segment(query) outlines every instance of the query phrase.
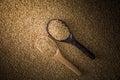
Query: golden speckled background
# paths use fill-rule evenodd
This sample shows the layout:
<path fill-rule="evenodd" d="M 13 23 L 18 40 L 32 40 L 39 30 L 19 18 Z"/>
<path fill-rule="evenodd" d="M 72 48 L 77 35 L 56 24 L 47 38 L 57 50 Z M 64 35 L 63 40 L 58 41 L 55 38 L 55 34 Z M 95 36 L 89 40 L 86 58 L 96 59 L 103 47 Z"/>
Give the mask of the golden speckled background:
<path fill-rule="evenodd" d="M 92 1 L 84 0 L 0 0 L 0 80 L 119 80 L 120 74 L 120 41 L 120 27 L 120 22 L 119 18 L 120 16 L 120 12 L 119 1 L 111 0 L 105 0 L 107 1 L 101 0 L 90 0 Z M 46 56 L 38 50 L 35 46 L 36 39 L 37 39 L 42 35 L 48 35 L 45 29 L 47 22 L 53 18 L 58 18 L 63 20 L 68 24 L 70 29 L 73 33 L 77 40 L 84 45 L 96 55 L 96 59 L 92 60 L 87 57 L 78 49 L 70 44 L 57 42 L 57 43 L 61 50 L 63 56 L 75 65 L 82 73 L 80 77 L 76 75 L 75 74 L 60 63 Z"/>

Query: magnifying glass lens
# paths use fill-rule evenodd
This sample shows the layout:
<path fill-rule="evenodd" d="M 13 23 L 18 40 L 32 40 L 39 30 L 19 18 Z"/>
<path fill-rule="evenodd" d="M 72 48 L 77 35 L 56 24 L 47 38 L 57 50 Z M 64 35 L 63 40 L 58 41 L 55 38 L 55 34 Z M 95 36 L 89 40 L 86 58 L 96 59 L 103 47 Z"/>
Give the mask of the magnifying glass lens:
<path fill-rule="evenodd" d="M 61 21 L 59 20 L 54 20 L 50 21 L 50 22 L 48 26 L 48 31 L 49 33 L 54 39 L 59 40 L 64 40 L 68 38 L 70 34 L 68 27 Z"/>

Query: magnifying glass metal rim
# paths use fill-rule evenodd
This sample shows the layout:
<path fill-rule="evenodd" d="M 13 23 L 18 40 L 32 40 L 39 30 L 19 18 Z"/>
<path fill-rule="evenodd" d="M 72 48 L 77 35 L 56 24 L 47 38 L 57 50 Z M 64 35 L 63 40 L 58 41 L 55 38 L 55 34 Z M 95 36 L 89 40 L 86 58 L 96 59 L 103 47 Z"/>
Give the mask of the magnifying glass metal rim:
<path fill-rule="evenodd" d="M 49 37 L 50 37 L 54 40 L 62 42 L 66 42 L 70 37 L 71 36 L 73 35 L 70 30 L 68 26 L 63 20 L 59 19 L 52 19 L 48 21 L 46 28 L 48 35 L 49 33 Z M 70 34 L 69 35 L 66 39 L 62 40 L 58 40 L 53 37 L 50 33 L 48 28 L 51 21 L 55 21 L 53 20 L 57 20 L 62 22 L 65 26 L 66 27 L 68 28 Z"/>

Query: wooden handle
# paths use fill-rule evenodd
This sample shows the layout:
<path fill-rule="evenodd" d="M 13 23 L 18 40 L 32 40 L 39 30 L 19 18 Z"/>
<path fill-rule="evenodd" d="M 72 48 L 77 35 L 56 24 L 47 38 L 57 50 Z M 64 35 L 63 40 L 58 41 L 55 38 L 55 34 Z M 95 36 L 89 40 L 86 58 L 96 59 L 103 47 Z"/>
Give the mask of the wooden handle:
<path fill-rule="evenodd" d="M 81 72 L 72 64 L 66 59 L 62 56 L 59 49 L 57 49 L 57 51 L 53 58 L 59 61 L 63 64 L 68 68 L 73 71 L 76 75 L 80 76 L 81 74 Z"/>

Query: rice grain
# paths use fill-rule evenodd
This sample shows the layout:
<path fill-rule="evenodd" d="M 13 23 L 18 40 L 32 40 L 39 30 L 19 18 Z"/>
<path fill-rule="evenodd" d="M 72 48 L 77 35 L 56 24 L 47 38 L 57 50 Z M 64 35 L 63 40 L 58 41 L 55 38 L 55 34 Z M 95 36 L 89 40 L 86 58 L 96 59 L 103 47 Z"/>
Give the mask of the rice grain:
<path fill-rule="evenodd" d="M 53 37 L 57 40 L 64 40 L 68 38 L 70 34 L 69 30 L 68 29 L 65 24 L 64 25 L 61 21 L 57 20 L 52 20 L 54 21 L 51 21 L 48 28 L 49 32 L 52 36 Z"/>

